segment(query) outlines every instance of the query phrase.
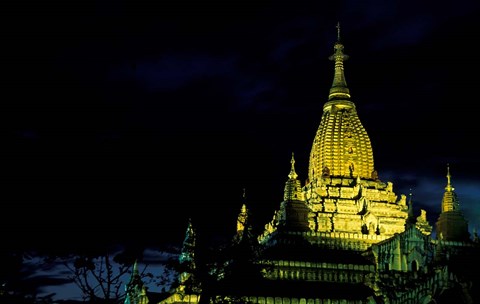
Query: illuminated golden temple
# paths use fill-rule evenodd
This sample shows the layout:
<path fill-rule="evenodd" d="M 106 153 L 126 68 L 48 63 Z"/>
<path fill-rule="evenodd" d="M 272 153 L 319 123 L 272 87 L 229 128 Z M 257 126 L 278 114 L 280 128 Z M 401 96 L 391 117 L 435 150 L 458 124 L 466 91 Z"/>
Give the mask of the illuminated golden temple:
<path fill-rule="evenodd" d="M 217 257 L 202 260 L 198 255 L 194 227 L 189 223 L 179 263 L 181 267 L 177 284 L 160 304 L 187 303 L 260 303 L 264 304 L 371 303 L 475 303 L 479 300 L 476 275 L 469 270 L 480 252 L 477 234 L 471 236 L 451 181 L 450 167 L 447 167 L 447 184 L 441 206 L 441 213 L 435 226 L 436 238 L 432 237 L 433 226 L 428 222 L 425 209 L 418 216 L 414 216 L 411 198 L 394 192 L 393 183 L 381 181 L 374 166 L 374 159 L 370 139 L 358 116 L 347 85 L 344 70 L 344 63 L 347 58 L 338 28 L 338 39 L 334 46 L 334 53 L 330 58 L 334 63 L 334 78 L 318 129 L 314 138 L 310 156 L 308 179 L 303 187 L 295 170 L 295 160 L 293 154 L 284 190 L 284 199 L 260 235 L 253 235 L 246 202 L 241 208 L 236 225 L 237 231 L 231 242 L 217 251 Z M 129 289 L 143 291 L 128 293 L 126 303 L 148 303 L 147 295 L 143 288 Z"/>

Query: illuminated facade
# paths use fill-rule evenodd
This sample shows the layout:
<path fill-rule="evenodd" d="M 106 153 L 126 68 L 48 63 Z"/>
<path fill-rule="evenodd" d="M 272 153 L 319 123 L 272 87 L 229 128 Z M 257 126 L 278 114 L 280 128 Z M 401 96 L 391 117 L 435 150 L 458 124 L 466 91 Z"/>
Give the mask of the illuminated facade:
<path fill-rule="evenodd" d="M 442 206 L 442 212 L 436 224 L 437 238 L 431 236 L 432 228 L 423 209 L 418 217 L 413 214 L 412 201 L 402 194 L 398 195 L 394 192 L 392 182 L 381 182 L 375 169 L 370 139 L 358 116 L 345 80 L 344 62 L 347 58 L 339 36 L 330 59 L 334 61 L 334 79 L 311 150 L 307 184 L 302 186 L 295 171 L 295 160 L 293 156 L 284 192 L 284 199 L 261 234 L 253 236 L 249 227 L 248 209 L 243 205 L 237 221 L 237 233 L 228 248 L 237 253 L 237 260 L 231 255 L 222 262 L 210 264 L 210 281 L 202 285 L 201 279 L 189 281 L 192 277 L 199 276 L 194 256 L 195 248 L 194 231 L 190 223 L 180 260 L 184 267 L 179 277 L 179 285 L 160 304 L 185 303 L 362 303 L 449 303 L 453 299 L 460 303 L 474 303 L 476 298 L 474 281 L 467 273 L 457 261 L 468 261 L 479 248 L 477 235 L 470 239 L 467 222 L 460 210 L 459 202 L 452 186 L 449 168 Z"/>

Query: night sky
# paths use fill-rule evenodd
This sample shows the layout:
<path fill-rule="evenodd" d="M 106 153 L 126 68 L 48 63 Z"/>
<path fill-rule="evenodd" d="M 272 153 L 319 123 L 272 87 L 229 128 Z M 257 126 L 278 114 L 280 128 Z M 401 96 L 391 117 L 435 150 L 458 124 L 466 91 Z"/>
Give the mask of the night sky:
<path fill-rule="evenodd" d="M 168 243 L 180 244 L 190 216 L 208 240 L 233 235 L 245 187 L 248 205 L 259 228 L 269 221 L 281 202 L 293 151 L 299 178 L 304 182 L 307 176 L 309 154 L 333 78 L 334 64 L 327 59 L 333 53 L 337 21 L 341 24 L 341 39 L 350 58 L 345 63 L 345 77 L 360 118 L 372 141 L 375 165 L 381 180 L 393 182 L 395 194 L 412 194 L 415 209 L 425 208 L 432 226 L 437 219 L 446 182 L 446 166 L 450 164 L 453 183 L 470 226 L 480 228 L 480 175 L 478 107 L 480 11 L 479 1 L 332 1 L 328 5 L 323 1 L 77 1 L 17 3 L 7 9 L 7 17 L 2 20 L 2 98 L 0 116 L 2 130 L 1 169 L 2 175 L 1 226 L 7 246 L 50 249 L 65 246 L 93 246 L 110 242 L 138 242 L 152 246 Z"/>

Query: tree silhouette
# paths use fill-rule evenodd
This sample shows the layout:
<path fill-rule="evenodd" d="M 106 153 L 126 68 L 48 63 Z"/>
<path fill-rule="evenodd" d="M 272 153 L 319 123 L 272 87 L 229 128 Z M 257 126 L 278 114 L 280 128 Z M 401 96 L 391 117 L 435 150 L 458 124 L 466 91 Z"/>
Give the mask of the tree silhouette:
<path fill-rule="evenodd" d="M 83 300 L 89 303 L 96 304 L 116 304 L 123 303 L 125 296 L 125 285 L 128 280 L 131 273 L 131 268 L 134 262 L 141 257 L 141 252 L 138 248 L 134 249 L 130 248 L 117 249 L 111 248 L 103 248 L 103 250 L 96 250 L 92 252 L 87 252 L 72 254 L 68 256 L 57 257 L 69 271 L 69 278 L 79 289 L 82 294 Z M 142 278 L 147 279 L 149 284 L 156 278 L 152 274 L 145 271 L 146 267 L 142 273 Z"/>

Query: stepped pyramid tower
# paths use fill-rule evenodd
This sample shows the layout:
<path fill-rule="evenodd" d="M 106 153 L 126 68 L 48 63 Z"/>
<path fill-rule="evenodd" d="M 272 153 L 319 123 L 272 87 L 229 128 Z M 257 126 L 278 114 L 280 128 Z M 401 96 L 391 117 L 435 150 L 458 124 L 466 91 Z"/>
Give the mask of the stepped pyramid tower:
<path fill-rule="evenodd" d="M 219 259 L 215 262 L 198 260 L 192 255 L 186 260 L 183 251 L 179 261 L 189 260 L 189 265 L 210 265 L 209 271 L 200 275 L 205 279 L 198 289 L 176 289 L 159 304 L 190 303 L 209 303 L 314 304 L 385 304 L 478 303 L 480 299 L 480 279 L 471 269 L 479 264 L 480 246 L 477 234 L 470 240 L 466 221 L 459 209 L 458 200 L 451 184 L 449 168 L 441 214 L 436 224 L 438 239 L 432 238 L 432 228 L 423 209 L 418 217 L 413 212 L 412 193 L 407 201 L 406 195 L 393 193 L 393 183 L 381 181 L 375 168 L 372 146 L 368 135 L 360 120 L 346 82 L 343 63 L 348 59 L 340 39 L 340 27 L 337 25 L 337 39 L 331 59 L 334 63 L 334 76 L 318 129 L 314 137 L 309 159 L 308 180 L 304 186 L 298 178 L 293 153 L 290 162 L 290 170 L 286 176 L 283 198 L 273 216 L 258 235 L 253 235 L 250 226 L 250 214 L 244 201 L 237 219 L 235 232 L 231 242 L 217 251 Z M 185 283 L 185 277 L 180 274 L 179 281 Z M 193 244 L 187 252 L 194 252 Z"/>
<path fill-rule="evenodd" d="M 442 207 L 440 215 L 436 224 L 436 230 L 437 236 L 440 240 L 453 241 L 464 241 L 469 239 L 470 237 L 468 230 L 468 223 L 464 217 L 460 207 L 459 200 L 454 188 L 451 183 L 451 177 L 449 165 L 447 165 L 447 183 L 443 197 L 441 207 Z"/>
<path fill-rule="evenodd" d="M 340 246 L 365 249 L 372 244 L 386 239 L 405 230 L 405 224 L 408 217 L 408 208 L 405 195 L 397 196 L 393 191 L 393 184 L 382 182 L 374 168 L 373 152 L 369 137 L 359 118 L 346 83 L 344 72 L 344 62 L 348 57 L 344 52 L 344 47 L 340 40 L 340 29 L 338 25 L 338 39 L 334 46 L 334 54 L 329 58 L 335 62 L 333 83 L 329 93 L 328 100 L 323 107 L 323 113 L 319 127 L 314 138 L 310 156 L 308 184 L 300 191 L 300 181 L 296 181 L 297 175 L 294 171 L 289 176 L 293 187 L 297 189 L 296 200 L 301 202 L 309 208 L 306 225 L 329 246 L 329 239 L 339 247 L 339 239 L 343 241 Z"/>

